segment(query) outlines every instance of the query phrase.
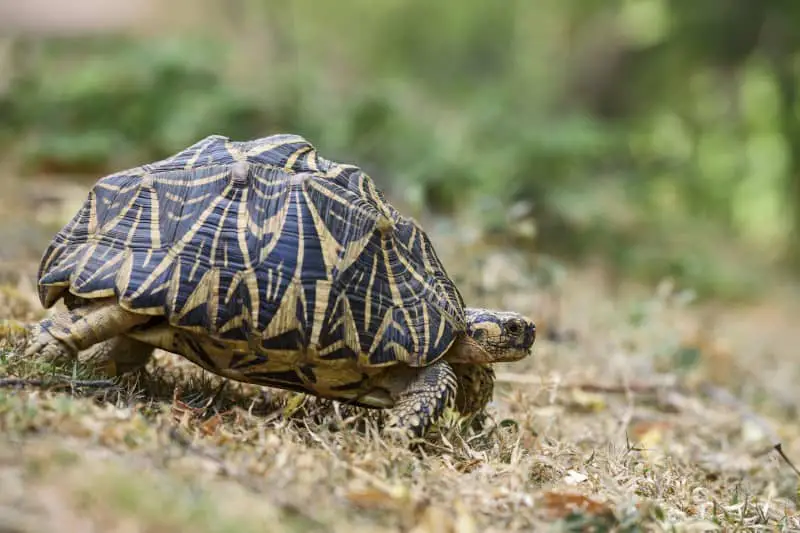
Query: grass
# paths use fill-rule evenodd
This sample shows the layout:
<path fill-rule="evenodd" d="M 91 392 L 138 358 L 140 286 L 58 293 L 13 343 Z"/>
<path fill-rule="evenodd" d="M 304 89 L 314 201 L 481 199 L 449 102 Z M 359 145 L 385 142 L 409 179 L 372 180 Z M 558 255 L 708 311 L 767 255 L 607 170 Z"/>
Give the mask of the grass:
<path fill-rule="evenodd" d="M 472 430 L 452 413 L 424 443 L 407 449 L 384 441 L 377 430 L 379 418 L 374 412 L 344 412 L 335 404 L 286 392 L 225 383 L 164 352 L 141 374 L 110 383 L 70 386 L 63 382 L 95 379 L 84 364 L 56 367 L 17 357 L 26 340 L 25 324 L 41 316 L 27 280 L 35 275 L 35 262 L 16 261 L 0 292 L 0 379 L 45 380 L 37 387 L 0 386 L 0 532 L 50 531 L 336 532 L 385 531 L 424 532 L 789 530 L 800 528 L 797 476 L 772 449 L 779 441 L 789 457 L 800 458 L 800 435 L 796 423 L 798 366 L 791 346 L 796 340 L 793 302 L 776 298 L 763 307 L 739 309 L 700 308 L 664 283 L 654 291 L 624 286 L 611 293 L 593 272 L 568 270 L 545 285 L 536 265 L 509 249 L 476 250 L 431 223 L 432 238 L 471 303 L 512 308 L 535 317 L 541 329 L 532 359 L 498 368 L 499 381 L 485 428 Z"/>

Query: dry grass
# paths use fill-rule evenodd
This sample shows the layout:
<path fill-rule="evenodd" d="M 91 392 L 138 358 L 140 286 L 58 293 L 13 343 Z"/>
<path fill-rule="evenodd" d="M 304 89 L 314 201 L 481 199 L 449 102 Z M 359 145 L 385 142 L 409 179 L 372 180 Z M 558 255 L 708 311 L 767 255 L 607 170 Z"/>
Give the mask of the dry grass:
<path fill-rule="evenodd" d="M 502 367 L 489 422 L 483 430 L 468 429 L 453 413 L 425 443 L 407 450 L 381 440 L 376 413 L 343 413 L 336 405 L 285 392 L 223 383 L 164 353 L 145 372 L 108 385 L 0 387 L 0 532 L 125 532 L 372 531 L 443 532 L 559 530 L 629 531 L 788 530 L 800 528 L 797 512 L 798 478 L 771 448 L 778 441 L 790 457 L 800 457 L 800 439 L 793 409 L 800 403 L 796 357 L 790 346 L 796 340 L 789 308 L 775 303 L 752 310 L 696 310 L 666 285 L 653 293 L 630 290 L 611 295 L 591 274 L 567 272 L 562 281 L 544 283 L 543 269 L 508 251 L 475 250 L 474 244 L 458 242 L 442 229 L 432 236 L 470 301 L 527 312 L 538 320 L 541 333 L 531 360 Z M 80 364 L 60 369 L 16 357 L 26 333 L 10 320 L 0 327 L 0 378 L 42 379 L 49 382 L 92 378 Z M 0 318 L 28 322 L 42 314 L 29 293 L 36 262 L 16 261 L 0 292 Z M 465 262 L 462 257 L 481 257 L 481 262 Z"/>

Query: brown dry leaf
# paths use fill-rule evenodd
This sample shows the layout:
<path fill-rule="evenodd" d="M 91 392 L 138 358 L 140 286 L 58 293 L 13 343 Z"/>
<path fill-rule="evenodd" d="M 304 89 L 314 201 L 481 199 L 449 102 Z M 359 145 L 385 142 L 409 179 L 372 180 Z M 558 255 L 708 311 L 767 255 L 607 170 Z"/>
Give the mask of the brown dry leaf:
<path fill-rule="evenodd" d="M 570 492 L 549 491 L 542 494 L 542 501 L 543 507 L 551 519 L 557 519 L 564 518 L 574 513 L 579 513 L 597 516 L 606 516 L 613 513 L 612 509 L 604 502 L 580 493 Z"/>
<path fill-rule="evenodd" d="M 346 498 L 355 506 L 366 509 L 376 509 L 396 508 L 402 503 L 400 499 L 382 490 L 374 488 L 367 488 L 363 489 L 350 491 L 346 494 Z"/>
<path fill-rule="evenodd" d="M 665 421 L 641 420 L 643 421 L 634 422 L 631 426 L 631 435 L 637 442 L 639 447 L 643 448 L 645 451 L 659 446 L 663 440 L 664 434 L 672 425 Z"/>
<path fill-rule="evenodd" d="M 204 436 L 209 436 L 214 435 L 223 421 L 221 414 L 217 414 L 200 424 L 200 429 Z"/>
<path fill-rule="evenodd" d="M 471 459 L 465 461 L 459 462 L 455 467 L 458 472 L 463 473 L 470 473 L 482 464 L 484 462 L 480 459 Z"/>
<path fill-rule="evenodd" d="M 197 410 L 180 400 L 174 398 L 171 408 L 171 413 L 175 422 L 181 427 L 188 428 L 191 420 Z"/>

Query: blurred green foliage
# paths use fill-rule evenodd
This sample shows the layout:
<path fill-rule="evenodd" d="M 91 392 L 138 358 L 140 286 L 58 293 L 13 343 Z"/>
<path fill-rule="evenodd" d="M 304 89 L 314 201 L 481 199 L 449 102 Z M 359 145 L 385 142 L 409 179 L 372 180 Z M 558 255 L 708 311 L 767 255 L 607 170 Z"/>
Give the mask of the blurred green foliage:
<path fill-rule="evenodd" d="M 800 121 L 797 98 L 800 4 L 777 0 L 576 0 L 506 1 L 501 5 L 473 0 L 431 2 L 344 0 L 335 3 L 238 0 L 230 4 L 203 3 L 207 15 L 194 25 L 166 24 L 164 30 L 148 37 L 19 38 L 11 46 L 14 68 L 0 102 L 2 144 L 26 172 L 72 172 L 96 174 L 162 157 L 213 132 L 243 140 L 286 130 L 304 135 L 329 157 L 358 163 L 382 185 L 418 209 L 476 210 L 488 229 L 508 231 L 530 215 L 538 228 L 532 247 L 575 259 L 600 254 L 621 272 L 655 280 L 669 275 L 707 295 L 744 296 L 763 285 L 766 263 L 800 265 Z"/>

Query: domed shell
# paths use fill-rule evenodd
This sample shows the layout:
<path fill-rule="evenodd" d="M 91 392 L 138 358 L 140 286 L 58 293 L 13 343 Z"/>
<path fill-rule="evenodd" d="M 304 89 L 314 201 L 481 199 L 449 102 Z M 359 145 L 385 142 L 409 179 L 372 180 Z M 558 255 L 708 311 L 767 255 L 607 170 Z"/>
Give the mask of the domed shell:
<path fill-rule="evenodd" d="M 68 292 L 84 299 L 115 297 L 121 306 L 133 312 L 165 317 L 171 325 L 225 340 L 247 341 L 251 347 L 267 350 L 316 350 L 324 359 L 359 358 L 364 365 L 388 365 L 400 360 L 414 366 L 429 364 L 442 356 L 465 326 L 463 299 L 443 267 L 425 232 L 412 220 L 401 216 L 384 198 L 368 176 L 357 167 L 324 160 L 304 138 L 294 135 L 279 135 L 238 143 L 214 134 L 169 158 L 104 177 L 95 184 L 79 212 L 55 237 L 42 258 L 39 273 L 39 295 L 43 305 L 49 308 Z"/>

